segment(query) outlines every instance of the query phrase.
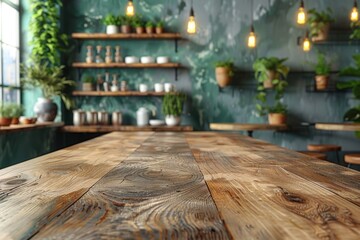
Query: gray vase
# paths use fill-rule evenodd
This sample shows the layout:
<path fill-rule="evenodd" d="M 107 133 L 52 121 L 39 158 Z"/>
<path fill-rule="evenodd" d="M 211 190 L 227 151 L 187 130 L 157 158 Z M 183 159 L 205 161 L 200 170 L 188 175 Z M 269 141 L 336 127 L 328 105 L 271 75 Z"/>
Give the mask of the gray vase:
<path fill-rule="evenodd" d="M 34 111 L 38 118 L 38 122 L 53 122 L 55 119 L 57 114 L 58 108 L 56 104 L 50 99 L 42 98 L 38 98 L 38 99 L 34 107 Z"/>

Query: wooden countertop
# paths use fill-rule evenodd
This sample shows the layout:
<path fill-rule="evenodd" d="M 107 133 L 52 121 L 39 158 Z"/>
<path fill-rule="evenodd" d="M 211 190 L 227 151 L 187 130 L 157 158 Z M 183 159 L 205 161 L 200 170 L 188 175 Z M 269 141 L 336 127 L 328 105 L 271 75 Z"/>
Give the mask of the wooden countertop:
<path fill-rule="evenodd" d="M 45 123 L 27 124 L 22 124 L 12 125 L 5 127 L 4 126 L 0 127 L 0 134 L 2 133 L 17 132 L 25 130 L 27 130 L 39 128 L 56 127 L 60 127 L 64 126 L 64 123 L 62 122 L 43 122 Z"/>
<path fill-rule="evenodd" d="M 360 131 L 360 123 L 316 123 L 315 126 L 315 128 L 320 130 L 337 131 Z"/>
<path fill-rule="evenodd" d="M 182 132 L 193 131 L 193 127 L 191 126 L 174 126 L 172 127 L 164 125 L 162 126 L 146 126 L 142 127 L 131 125 L 121 125 L 117 126 L 109 125 L 85 125 L 83 126 L 65 126 L 61 129 L 65 132 L 74 133 L 107 133 L 117 131 L 131 132 L 134 131 L 152 131 L 159 132 L 163 131 L 168 132 Z"/>
<path fill-rule="evenodd" d="M 226 130 L 233 131 L 244 130 L 248 131 L 261 130 L 285 130 L 287 129 L 287 125 L 283 124 L 279 125 L 261 124 L 243 123 L 210 123 L 210 129 L 213 130 Z"/>
<path fill-rule="evenodd" d="M 0 170 L 0 239 L 129 239 L 319 239 L 360 239 L 360 173 L 343 167 L 244 136 L 236 134 L 210 132 L 174 133 L 135 132 L 129 133 L 116 132 L 13 166 Z"/>

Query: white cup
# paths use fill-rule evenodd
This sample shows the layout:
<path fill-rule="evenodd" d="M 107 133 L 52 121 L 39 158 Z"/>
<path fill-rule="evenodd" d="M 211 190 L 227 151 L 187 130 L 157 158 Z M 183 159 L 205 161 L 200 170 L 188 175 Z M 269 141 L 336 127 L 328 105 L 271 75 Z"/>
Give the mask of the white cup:
<path fill-rule="evenodd" d="M 139 91 L 142 92 L 147 92 L 147 85 L 145 84 L 140 84 L 139 87 Z"/>
<path fill-rule="evenodd" d="M 174 88 L 173 84 L 169 83 L 165 83 L 164 86 L 165 92 L 170 92 L 174 90 Z"/>
<path fill-rule="evenodd" d="M 163 92 L 164 91 L 164 87 L 163 84 L 159 83 L 155 83 L 154 86 L 155 93 L 156 92 Z"/>

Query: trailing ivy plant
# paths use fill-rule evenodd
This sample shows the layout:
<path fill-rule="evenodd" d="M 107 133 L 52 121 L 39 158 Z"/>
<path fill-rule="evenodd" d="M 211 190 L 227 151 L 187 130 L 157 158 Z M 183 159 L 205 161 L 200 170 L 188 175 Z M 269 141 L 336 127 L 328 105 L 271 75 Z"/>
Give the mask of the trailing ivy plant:
<path fill-rule="evenodd" d="M 354 77 L 355 79 L 349 81 L 339 82 L 337 84 L 337 88 L 340 89 L 351 89 L 355 99 L 360 100 L 360 54 L 356 54 L 352 56 L 355 63 L 355 66 L 351 66 L 343 69 L 340 71 L 340 75 L 343 76 Z M 344 121 L 349 121 L 353 122 L 360 123 L 360 104 L 358 105 L 353 107 L 346 111 L 344 115 Z M 360 131 L 358 131 L 357 133 L 356 131 L 356 136 L 360 138 Z"/>
<path fill-rule="evenodd" d="M 350 24 L 351 30 L 352 28 L 352 33 L 350 35 L 350 39 L 357 40 L 359 40 L 360 38 L 360 21 L 356 21 L 358 22 L 353 22 Z"/>
<path fill-rule="evenodd" d="M 308 23 L 310 27 L 310 36 L 317 36 L 319 32 L 323 27 L 332 22 L 334 22 L 334 20 L 331 16 L 332 14 L 332 10 L 329 8 L 328 8 L 324 11 L 318 11 L 315 9 L 310 9 L 308 12 L 309 16 L 308 21 Z"/>
<path fill-rule="evenodd" d="M 162 108 L 163 114 L 167 116 L 167 115 L 180 116 L 183 110 L 183 105 L 186 99 L 186 95 L 182 93 L 167 93 L 164 97 L 162 105 Z"/>

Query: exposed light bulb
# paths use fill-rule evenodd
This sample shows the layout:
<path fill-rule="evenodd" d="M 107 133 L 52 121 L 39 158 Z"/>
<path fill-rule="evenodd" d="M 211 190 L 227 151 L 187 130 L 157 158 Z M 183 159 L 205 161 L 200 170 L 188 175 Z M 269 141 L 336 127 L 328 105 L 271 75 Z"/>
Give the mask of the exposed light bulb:
<path fill-rule="evenodd" d="M 135 11 L 134 7 L 133 2 L 132 0 L 128 0 L 128 3 L 126 9 L 126 15 L 129 16 L 134 16 Z"/>
<path fill-rule="evenodd" d="M 254 27 L 252 26 L 251 25 L 251 30 L 248 37 L 248 47 L 251 48 L 255 48 L 256 46 L 256 36 L 254 31 Z"/>
<path fill-rule="evenodd" d="M 306 22 L 306 13 L 304 8 L 304 4 L 303 0 L 301 0 L 299 10 L 298 8 L 297 17 L 297 23 L 301 25 L 304 25 Z"/>
<path fill-rule="evenodd" d="M 355 0 L 354 3 L 354 5 L 351 12 L 350 16 L 350 20 L 353 22 L 357 22 L 359 20 L 359 16 L 357 4 L 357 1 Z"/>
<path fill-rule="evenodd" d="M 305 37 L 303 41 L 303 51 L 307 52 L 311 50 L 311 43 L 308 36 L 308 32 L 307 32 Z"/>
<path fill-rule="evenodd" d="M 196 24 L 195 19 L 194 12 L 193 8 L 191 8 L 187 26 L 187 32 L 190 34 L 195 34 L 196 32 Z"/>

